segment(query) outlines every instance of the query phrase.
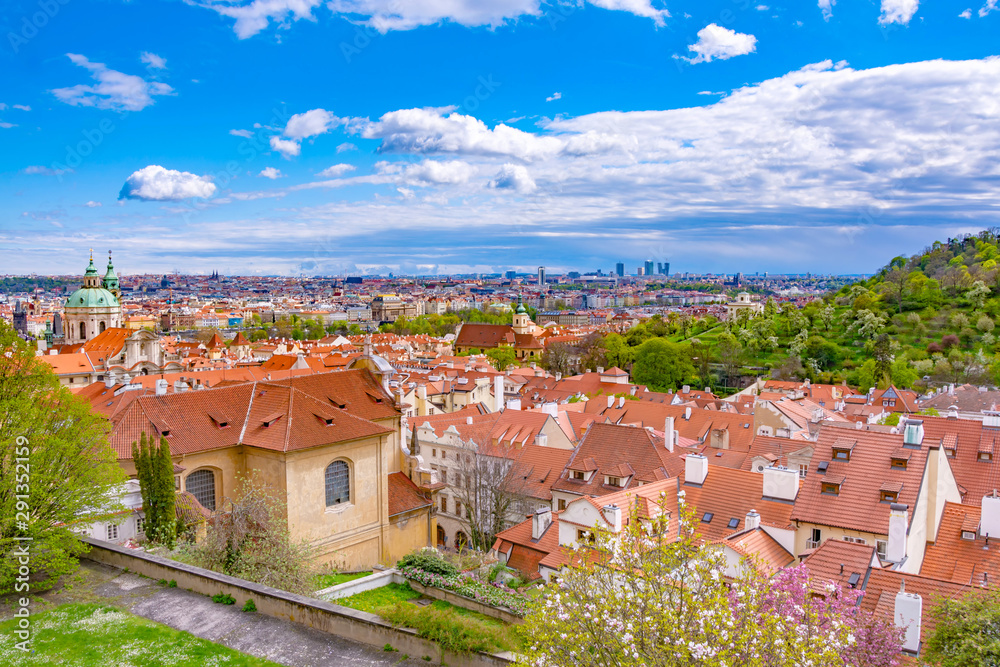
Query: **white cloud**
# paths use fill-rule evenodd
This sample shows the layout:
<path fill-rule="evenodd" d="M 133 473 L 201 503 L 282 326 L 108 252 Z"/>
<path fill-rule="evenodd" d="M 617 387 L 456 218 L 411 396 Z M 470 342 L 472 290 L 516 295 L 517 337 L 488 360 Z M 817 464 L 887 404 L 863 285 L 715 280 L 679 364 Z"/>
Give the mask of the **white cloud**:
<path fill-rule="evenodd" d="M 101 202 L 91 200 L 85 203 L 84 206 L 90 208 L 95 208 L 100 207 L 102 206 Z"/>
<path fill-rule="evenodd" d="M 263 177 L 274 180 L 283 176 L 283 175 L 279 169 L 271 167 L 265 167 L 257 176 Z"/>
<path fill-rule="evenodd" d="M 355 144 L 348 142 L 339 144 L 336 148 L 336 152 L 339 153 L 355 150 L 358 150 L 358 148 Z"/>
<path fill-rule="evenodd" d="M 879 18 L 879 24 L 884 25 L 895 23 L 907 25 L 918 9 L 919 0 L 881 0 L 881 14 Z"/>
<path fill-rule="evenodd" d="M 967 8 L 957 16 L 961 17 L 959 18 L 970 19 L 971 17 L 972 12 L 971 8 Z"/>
<path fill-rule="evenodd" d="M 156 54 L 149 52 L 142 52 L 140 58 L 142 63 L 146 64 L 149 69 L 166 69 L 166 59 Z"/>
<path fill-rule="evenodd" d="M 409 30 L 417 27 L 449 22 L 468 27 L 484 26 L 497 27 L 524 17 L 536 17 L 542 15 L 541 0 L 407 0 L 403 2 L 399 0 L 329 0 L 327 6 L 334 12 L 363 17 L 365 24 L 383 33 L 393 30 Z M 653 8 L 651 0 L 588 0 L 590 5 L 608 10 L 625 12 L 653 20 L 655 25 L 662 26 L 669 15 L 667 10 Z"/>
<path fill-rule="evenodd" d="M 767 11 L 771 8 L 767 5 L 759 4 L 754 8 L 758 11 Z"/>
<path fill-rule="evenodd" d="M 0 128 L 7 129 L 9 129 L 17 126 L 18 125 L 7 122 L 0 121 Z"/>
<path fill-rule="evenodd" d="M 273 150 L 277 151 L 287 158 L 299 155 L 301 150 L 300 144 L 296 141 L 283 139 L 277 136 L 272 136 L 269 141 L 270 145 Z"/>
<path fill-rule="evenodd" d="M 302 19 L 315 21 L 312 10 L 321 4 L 321 0 L 253 0 L 249 3 L 209 2 L 200 6 L 211 9 L 226 17 L 235 19 L 234 30 L 239 39 L 246 39 L 264 30 L 272 19 L 282 28 L 288 28 L 291 22 Z"/>
<path fill-rule="evenodd" d="M 51 176 L 54 175 L 58 176 L 67 172 L 63 169 L 51 168 L 38 165 L 33 165 L 25 168 L 23 171 L 24 174 L 33 175 L 47 175 Z"/>
<path fill-rule="evenodd" d="M 524 166 L 507 163 L 502 165 L 500 169 L 489 183 L 489 187 L 496 189 L 510 189 L 522 194 L 526 194 L 534 192 L 537 188 L 535 181 L 531 177 L 528 171 Z"/>
<path fill-rule="evenodd" d="M 998 10 L 998 0 L 987 0 L 986 4 L 978 10 L 979 17 L 984 17 L 993 11 Z"/>
<path fill-rule="evenodd" d="M 96 85 L 78 85 L 67 88 L 56 89 L 51 91 L 61 102 L 76 106 L 87 106 L 105 109 L 139 111 L 153 104 L 155 96 L 170 95 L 174 92 L 169 85 L 157 82 L 147 81 L 138 76 L 126 74 L 108 68 L 102 63 L 92 63 L 84 56 L 71 53 L 67 55 L 73 63 L 89 70 Z"/>
<path fill-rule="evenodd" d="M 553 95 L 546 97 L 546 101 L 549 102 L 559 100 L 563 97 L 561 92 L 555 92 Z"/>
<path fill-rule="evenodd" d="M 374 166 L 380 175 L 397 176 L 399 180 L 411 185 L 455 185 L 467 183 L 475 172 L 475 168 L 467 162 L 459 160 L 441 161 L 425 160 L 416 164 L 407 164 L 395 162 L 379 162 Z"/>
<path fill-rule="evenodd" d="M 27 105 L 14 104 L 12 108 L 28 112 L 29 111 L 31 111 L 31 107 Z"/>
<path fill-rule="evenodd" d="M 241 129 L 231 129 L 229 132 L 230 135 L 245 138 L 250 138 L 254 135 L 252 131 Z"/>
<path fill-rule="evenodd" d="M 167 169 L 158 165 L 150 165 L 129 175 L 119 195 L 119 199 L 131 199 L 161 201 L 173 201 L 191 198 L 207 198 L 214 195 L 217 188 L 208 176 L 199 176 L 193 173 Z"/>
<path fill-rule="evenodd" d="M 330 112 L 323 109 L 314 109 L 303 113 L 293 115 L 288 121 L 284 130 L 284 135 L 292 139 L 298 140 L 323 134 L 340 122 L 338 118 Z"/>
<path fill-rule="evenodd" d="M 334 178 L 339 177 L 351 171 L 355 170 L 355 166 L 347 163 L 341 163 L 330 166 L 318 173 L 317 176 L 328 178 Z"/>
<path fill-rule="evenodd" d="M 833 7 L 836 3 L 836 0 L 818 0 L 818 7 L 821 9 L 824 20 L 829 21 L 833 14 Z"/>
<path fill-rule="evenodd" d="M 739 33 L 712 23 L 698 32 L 698 40 L 695 44 L 689 45 L 688 49 L 698 55 L 691 58 L 683 58 L 693 64 L 718 60 L 723 60 L 742 55 L 753 53 L 756 49 L 756 37 L 752 35 Z"/>

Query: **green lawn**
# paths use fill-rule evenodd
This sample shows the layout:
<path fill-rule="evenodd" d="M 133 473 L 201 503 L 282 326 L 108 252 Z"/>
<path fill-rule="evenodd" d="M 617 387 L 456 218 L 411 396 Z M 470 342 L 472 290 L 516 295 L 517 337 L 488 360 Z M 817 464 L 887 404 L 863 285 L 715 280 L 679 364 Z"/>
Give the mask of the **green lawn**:
<path fill-rule="evenodd" d="M 349 574 L 344 574 L 338 573 L 317 575 L 315 581 L 315 590 L 320 590 L 344 583 L 370 575 L 371 571 Z"/>
<path fill-rule="evenodd" d="M 32 616 L 31 623 L 33 634 L 30 654 L 14 648 L 13 634 L 17 621 L 13 619 L 0 624 L 0 634 L 5 639 L 0 646 L 0 665 L 64 665 L 68 667 L 114 667 L 128 665 L 147 667 L 200 667 L 204 666 L 279 667 L 276 663 L 251 656 L 109 606 L 70 603 Z"/>
<path fill-rule="evenodd" d="M 419 636 L 435 641 L 444 648 L 458 652 L 481 651 L 496 652 L 516 649 L 518 642 L 514 629 L 499 620 L 437 600 L 426 606 L 418 606 L 408 601 L 422 597 L 407 584 L 392 584 L 333 601 L 337 604 L 376 614 L 397 626 L 415 628 Z"/>

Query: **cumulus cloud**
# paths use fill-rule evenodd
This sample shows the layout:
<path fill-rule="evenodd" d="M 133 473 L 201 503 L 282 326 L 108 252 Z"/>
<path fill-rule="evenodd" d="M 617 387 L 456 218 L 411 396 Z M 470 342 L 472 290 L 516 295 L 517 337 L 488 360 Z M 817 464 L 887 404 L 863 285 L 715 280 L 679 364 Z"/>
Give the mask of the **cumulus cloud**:
<path fill-rule="evenodd" d="M 317 176 L 328 178 L 334 178 L 339 177 L 351 171 L 355 170 L 355 166 L 347 163 L 341 163 L 330 166 L 318 173 Z"/>
<path fill-rule="evenodd" d="M 971 8 L 967 8 L 957 16 L 959 16 L 959 18 L 970 19 L 972 14 L 972 12 Z"/>
<path fill-rule="evenodd" d="M 174 201 L 192 198 L 208 198 L 214 195 L 217 188 L 208 176 L 199 176 L 193 173 L 167 169 L 158 165 L 150 165 L 135 172 L 128 177 L 119 194 L 119 199 L 131 199 L 157 201 Z"/>
<path fill-rule="evenodd" d="M 226 17 L 235 19 L 234 30 L 239 39 L 249 38 L 265 29 L 272 20 L 278 23 L 279 27 L 288 28 L 292 22 L 302 19 L 314 21 L 313 9 L 321 4 L 321 0 L 253 0 L 249 2 L 208 2 L 200 6 L 211 9 Z"/>
<path fill-rule="evenodd" d="M 559 100 L 563 97 L 561 92 L 555 92 L 553 95 L 546 97 L 546 101 L 549 102 Z"/>
<path fill-rule="evenodd" d="M 753 53 L 756 49 L 757 38 L 752 35 L 739 33 L 711 23 L 697 33 L 699 39 L 695 44 L 689 45 L 688 49 L 697 55 L 683 59 L 693 64 L 717 60 L 723 60 L 742 55 Z"/>
<path fill-rule="evenodd" d="M 489 187 L 496 189 L 510 189 L 522 194 L 527 194 L 533 192 L 537 189 L 537 185 L 530 175 L 528 171 L 524 166 L 508 163 L 504 163 L 494 177 L 489 183 Z"/>
<path fill-rule="evenodd" d="M 90 208 L 95 208 L 100 207 L 102 206 L 101 202 L 91 200 L 85 203 L 84 206 Z"/>
<path fill-rule="evenodd" d="M 150 69 L 166 69 L 166 59 L 152 52 L 143 52 L 140 57 L 141 61 Z"/>
<path fill-rule="evenodd" d="M 894 23 L 907 25 L 918 9 L 919 0 L 881 0 L 881 14 L 878 21 L 882 25 L 888 25 Z"/>
<path fill-rule="evenodd" d="M 284 130 L 284 135 L 292 139 L 299 140 L 325 133 L 341 121 L 334 114 L 323 109 L 314 109 L 303 113 L 293 115 L 288 121 Z"/>
<path fill-rule="evenodd" d="M 833 14 L 833 6 L 836 4 L 836 0 L 818 0 L 818 7 L 821 9 L 824 20 L 829 21 Z"/>
<path fill-rule="evenodd" d="M 425 160 L 416 164 L 407 164 L 392 162 L 380 162 L 375 165 L 377 172 L 382 175 L 398 176 L 398 180 L 411 185 L 455 185 L 467 183 L 475 172 L 475 168 L 467 162 L 459 160 L 441 161 Z"/>
<path fill-rule="evenodd" d="M 92 85 L 78 85 L 66 88 L 55 89 L 51 91 L 61 102 L 76 106 L 85 106 L 122 111 L 139 111 L 153 104 L 156 96 L 171 95 L 174 91 L 169 85 L 159 82 L 147 81 L 137 75 L 131 75 L 110 69 L 105 64 L 91 62 L 85 56 L 69 53 L 68 57 L 73 63 L 88 70 L 96 83 Z"/>
<path fill-rule="evenodd" d="M 265 167 L 257 176 L 263 177 L 274 180 L 283 176 L 283 175 L 279 169 L 271 167 Z"/>
<path fill-rule="evenodd" d="M 300 155 L 301 150 L 300 144 L 296 141 L 283 139 L 278 136 L 273 136 L 268 140 L 272 149 L 280 153 L 287 158 Z"/>

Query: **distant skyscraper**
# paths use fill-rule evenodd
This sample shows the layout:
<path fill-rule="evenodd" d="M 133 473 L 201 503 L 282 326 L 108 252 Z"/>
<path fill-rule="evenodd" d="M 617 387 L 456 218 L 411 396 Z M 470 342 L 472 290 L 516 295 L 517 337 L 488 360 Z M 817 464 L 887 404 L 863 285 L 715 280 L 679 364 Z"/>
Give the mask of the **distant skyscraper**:
<path fill-rule="evenodd" d="M 538 286 L 542 286 L 546 284 L 546 274 L 544 266 L 538 266 Z"/>
<path fill-rule="evenodd" d="M 644 274 L 649 276 L 654 274 L 654 263 L 651 259 L 644 262 Z"/>
<path fill-rule="evenodd" d="M 505 272 L 505 275 L 506 279 L 513 281 L 515 279 L 516 275 L 516 271 L 512 270 Z"/>
<path fill-rule="evenodd" d="M 664 268 L 663 273 L 666 277 L 670 275 L 670 264 L 671 263 L 667 262 L 663 264 Z"/>
<path fill-rule="evenodd" d="M 639 276 L 643 276 L 644 274 L 645 268 L 644 266 L 641 266 L 637 267 L 637 275 Z"/>
<path fill-rule="evenodd" d="M 616 274 L 620 277 L 624 277 L 625 273 L 625 264 L 619 261 L 616 265 Z"/>

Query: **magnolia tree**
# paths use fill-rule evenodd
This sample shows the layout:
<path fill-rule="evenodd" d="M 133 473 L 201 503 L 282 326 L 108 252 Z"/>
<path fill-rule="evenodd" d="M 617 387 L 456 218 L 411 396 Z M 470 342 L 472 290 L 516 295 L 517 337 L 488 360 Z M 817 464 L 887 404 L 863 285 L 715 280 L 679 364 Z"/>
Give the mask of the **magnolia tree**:
<path fill-rule="evenodd" d="M 694 531 L 694 513 L 681 502 L 673 516 L 662 507 L 655 517 L 645 518 L 633 512 L 621 533 L 614 536 L 596 528 L 594 544 L 573 550 L 573 566 L 564 571 L 554 586 L 538 600 L 522 627 L 525 648 L 520 661 L 537 667 L 631 665 L 667 665 L 791 667 L 804 665 L 821 666 L 881 667 L 895 665 L 902 638 L 890 619 L 862 611 L 857 604 L 860 593 L 831 584 L 822 595 L 814 595 L 804 567 L 783 570 L 768 579 L 754 563 L 743 562 L 737 579 L 727 579 L 720 551 L 700 546 Z"/>

